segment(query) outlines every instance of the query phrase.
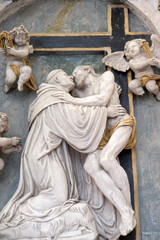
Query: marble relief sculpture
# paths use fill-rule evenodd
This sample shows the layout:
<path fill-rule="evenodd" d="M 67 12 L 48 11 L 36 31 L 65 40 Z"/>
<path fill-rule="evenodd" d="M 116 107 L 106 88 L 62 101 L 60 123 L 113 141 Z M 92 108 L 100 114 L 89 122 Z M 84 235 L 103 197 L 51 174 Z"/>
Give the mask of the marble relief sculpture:
<path fill-rule="evenodd" d="M 20 152 L 21 150 L 21 146 L 17 145 L 19 144 L 21 140 L 20 138 L 15 136 L 16 137 L 8 138 L 3 136 L 3 134 L 7 132 L 9 129 L 9 119 L 7 115 L 7 114 L 0 112 L 0 149 L 2 153 L 8 154 L 14 152 Z M 0 158 L 0 170 L 2 170 L 4 166 L 4 160 Z"/>
<path fill-rule="evenodd" d="M 29 116 L 30 128 L 21 159 L 20 181 L 16 192 L 2 211 L 0 215 L 0 238 L 9 240 L 32 239 L 91 240 L 102 239 L 116 240 L 121 235 L 125 235 L 132 231 L 135 226 L 135 222 L 134 213 L 131 207 L 128 179 L 125 172 L 120 166 L 118 162 L 117 156 L 126 146 L 132 147 L 135 143 L 135 120 L 126 113 L 125 109 L 120 106 L 119 98 L 120 88 L 114 83 L 114 75 L 110 72 L 106 72 L 100 76 L 95 74 L 93 69 L 89 66 L 82 66 L 74 70 L 72 77 L 69 77 L 64 71 L 60 69 L 50 72 L 45 83 L 41 84 L 37 93 L 37 97 L 31 105 L 29 111 Z M 74 90 L 73 77 L 75 80 L 76 89 Z M 70 95 L 71 90 L 76 98 Z M 109 135 L 106 130 L 106 124 L 109 131 Z M 107 145 L 111 146 L 110 152 Z M 112 163 L 116 168 L 111 168 Z M 119 137 L 121 141 L 118 145 Z"/>
<path fill-rule="evenodd" d="M 19 91 L 23 91 L 25 85 L 26 89 L 37 90 L 36 86 L 35 81 L 32 74 L 32 70 L 26 57 L 30 54 L 33 53 L 33 46 L 29 44 L 29 33 L 26 28 L 22 25 L 18 27 L 16 27 L 11 31 L 10 32 L 4 31 L 0 33 L 0 43 L 1 53 L 5 56 L 7 56 L 8 60 L 6 70 L 6 76 L 5 81 L 4 92 L 7 93 L 11 89 L 13 85 L 16 81 L 18 79 L 17 83 Z"/>
<path fill-rule="evenodd" d="M 102 59 L 102 62 L 106 65 L 112 67 L 117 70 L 120 71 L 125 72 L 129 69 L 133 70 L 135 77 L 129 84 L 129 88 L 131 92 L 137 95 L 142 95 L 145 93 L 143 88 L 145 87 L 149 92 L 155 95 L 157 100 L 160 100 L 160 75 L 158 75 L 154 74 L 153 67 L 160 69 L 160 40 L 158 36 L 154 34 L 152 35 L 151 36 L 152 45 L 150 48 L 148 42 L 145 41 L 147 40 L 141 39 L 135 39 L 127 42 L 124 47 L 124 51 L 118 51 L 106 56 Z"/>

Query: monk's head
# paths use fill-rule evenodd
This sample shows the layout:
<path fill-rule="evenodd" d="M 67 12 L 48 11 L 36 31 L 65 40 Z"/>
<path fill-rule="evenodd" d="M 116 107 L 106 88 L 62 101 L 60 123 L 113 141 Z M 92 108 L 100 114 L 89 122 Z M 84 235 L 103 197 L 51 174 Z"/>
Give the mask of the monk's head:
<path fill-rule="evenodd" d="M 48 75 L 46 79 L 46 83 L 53 84 L 51 85 L 55 85 L 59 88 L 60 88 L 66 92 L 70 92 L 74 87 L 73 79 L 70 75 L 69 77 L 66 72 L 65 72 L 61 69 L 57 69 L 52 71 L 51 71 Z"/>

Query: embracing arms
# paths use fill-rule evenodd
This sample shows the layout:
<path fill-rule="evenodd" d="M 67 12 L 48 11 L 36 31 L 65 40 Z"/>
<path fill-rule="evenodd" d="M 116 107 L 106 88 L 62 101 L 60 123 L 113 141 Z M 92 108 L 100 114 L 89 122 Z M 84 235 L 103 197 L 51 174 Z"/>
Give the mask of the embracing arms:
<path fill-rule="evenodd" d="M 97 87 L 99 88 L 94 90 L 98 90 L 99 94 L 95 94 L 95 96 L 93 92 L 93 95 L 81 98 L 74 98 L 71 96 L 73 103 L 78 105 L 93 106 L 106 106 L 110 100 L 112 95 L 114 91 L 115 86 L 114 77 L 113 73 L 108 71 L 102 74 L 97 81 L 99 81 L 99 85 L 96 84 L 95 87 L 96 89 Z"/>

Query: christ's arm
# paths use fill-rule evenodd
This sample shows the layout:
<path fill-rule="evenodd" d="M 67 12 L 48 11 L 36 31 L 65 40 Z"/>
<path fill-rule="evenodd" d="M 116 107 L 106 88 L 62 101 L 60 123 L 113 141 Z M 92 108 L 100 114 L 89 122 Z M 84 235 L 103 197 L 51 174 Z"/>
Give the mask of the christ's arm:
<path fill-rule="evenodd" d="M 89 96 L 81 98 L 76 98 L 70 97 L 73 98 L 72 101 L 73 103 L 78 105 L 93 106 L 106 106 L 110 100 L 115 88 L 114 75 L 110 72 L 104 72 L 106 73 L 102 74 L 99 80 L 100 84 L 99 85 L 99 94 Z"/>

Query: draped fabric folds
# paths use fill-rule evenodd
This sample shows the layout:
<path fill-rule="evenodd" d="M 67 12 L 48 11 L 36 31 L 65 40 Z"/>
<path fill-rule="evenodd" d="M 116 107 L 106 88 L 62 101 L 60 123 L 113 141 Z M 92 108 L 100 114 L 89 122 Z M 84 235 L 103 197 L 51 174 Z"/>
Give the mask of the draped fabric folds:
<path fill-rule="evenodd" d="M 94 183 L 84 171 L 83 165 L 86 155 L 96 150 L 105 130 L 107 117 L 107 111 L 105 107 L 93 107 L 79 106 L 67 103 L 68 94 L 49 84 L 41 84 L 36 100 L 31 104 L 29 112 L 30 130 L 24 148 L 21 159 L 21 165 L 19 185 L 15 193 L 8 203 L 1 212 L 0 219 L 0 236 L 5 229 L 16 228 L 26 222 L 47 222 L 59 216 L 73 205 L 79 201 L 86 201 L 96 221 L 98 229 L 101 235 L 102 239 L 116 239 L 119 235 L 119 216 L 110 202 L 105 199 Z"/>

